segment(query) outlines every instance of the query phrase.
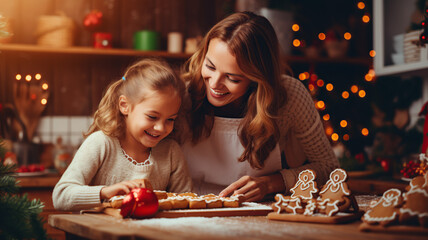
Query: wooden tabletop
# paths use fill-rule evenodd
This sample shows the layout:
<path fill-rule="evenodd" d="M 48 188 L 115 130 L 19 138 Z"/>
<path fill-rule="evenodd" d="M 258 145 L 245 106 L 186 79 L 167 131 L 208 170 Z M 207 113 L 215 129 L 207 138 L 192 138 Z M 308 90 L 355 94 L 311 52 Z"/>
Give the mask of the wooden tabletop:
<path fill-rule="evenodd" d="M 187 240 L 196 239 L 225 239 L 229 240 L 236 239 L 324 239 L 335 240 L 333 239 L 347 240 L 362 239 L 366 240 L 401 239 L 428 239 L 423 235 L 416 235 L 389 233 L 361 232 L 359 228 L 361 221 L 355 221 L 351 223 L 343 224 L 323 224 L 290 222 L 270 220 L 264 216 L 236 217 L 209 217 L 155 218 L 142 220 L 128 219 L 118 219 L 105 214 L 68 214 L 50 215 L 48 221 L 51 226 L 58 228 L 67 232 L 69 236 L 76 235 L 82 237 L 93 239 L 183 239 Z"/>

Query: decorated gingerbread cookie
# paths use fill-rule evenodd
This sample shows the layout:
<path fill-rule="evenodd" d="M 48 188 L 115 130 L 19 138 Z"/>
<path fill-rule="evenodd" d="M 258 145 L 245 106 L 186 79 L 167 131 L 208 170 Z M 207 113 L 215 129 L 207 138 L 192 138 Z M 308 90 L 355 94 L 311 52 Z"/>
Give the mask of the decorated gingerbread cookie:
<path fill-rule="evenodd" d="M 310 169 L 307 169 L 299 173 L 298 179 L 299 179 L 296 183 L 293 188 L 289 189 L 292 193 L 291 197 L 294 198 L 300 198 L 303 200 L 302 201 L 306 202 L 314 198 L 315 198 L 315 194 L 318 192 L 317 185 L 315 181 L 316 175 L 314 171 Z"/>
<path fill-rule="evenodd" d="M 318 206 L 321 213 L 324 213 L 329 216 L 332 216 L 338 213 L 338 212 L 346 210 L 350 207 L 351 203 L 350 195 L 351 193 L 345 181 L 347 180 L 347 172 L 339 167 L 330 173 L 330 179 L 326 183 L 321 190 L 319 194 L 318 202 Z"/>
<path fill-rule="evenodd" d="M 272 209 L 273 207 L 274 212 L 279 213 L 286 212 L 284 213 L 300 214 L 304 212 L 304 208 L 302 204 L 301 198 L 297 197 L 293 198 L 289 196 L 285 196 L 282 194 L 276 194 L 275 198 L 276 202 L 272 204 Z"/>
<path fill-rule="evenodd" d="M 384 193 L 382 197 L 379 201 L 371 203 L 371 209 L 366 212 L 361 220 L 369 224 L 379 224 L 382 226 L 386 226 L 391 224 L 395 222 L 398 218 L 399 213 L 399 209 L 403 203 L 403 199 L 401 191 L 393 188 L 388 190 Z"/>
<path fill-rule="evenodd" d="M 314 171 L 310 169 L 306 169 L 299 173 L 298 180 L 290 191 L 293 194 L 290 196 L 285 196 L 281 194 L 277 194 L 275 197 L 276 202 L 272 206 L 274 210 L 278 213 L 283 212 L 295 214 L 302 214 L 305 210 L 305 204 L 316 197 L 314 196 L 318 191 L 317 186 L 315 180 L 316 175 Z"/>
<path fill-rule="evenodd" d="M 424 182 L 425 183 L 421 184 L 421 177 L 415 177 L 411 182 L 410 186 L 411 186 L 410 190 L 406 193 L 404 195 L 405 204 L 403 206 L 400 210 L 400 214 L 399 219 L 400 223 L 405 224 L 410 224 L 414 223 L 418 224 L 423 227 L 428 227 L 428 172 L 423 177 Z"/>

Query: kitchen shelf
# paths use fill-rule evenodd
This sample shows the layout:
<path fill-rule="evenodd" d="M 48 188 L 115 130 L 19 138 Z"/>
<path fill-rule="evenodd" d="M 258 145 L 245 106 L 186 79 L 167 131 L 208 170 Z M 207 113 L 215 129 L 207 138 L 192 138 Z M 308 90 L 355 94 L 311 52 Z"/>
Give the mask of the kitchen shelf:
<path fill-rule="evenodd" d="M 0 51 L 17 52 L 40 53 L 65 54 L 87 55 L 104 56 L 125 56 L 148 57 L 160 57 L 170 59 L 186 59 L 190 57 L 190 54 L 180 53 L 171 53 L 164 51 L 142 51 L 130 49 L 99 49 L 88 47 L 80 47 L 76 46 L 72 47 L 49 47 L 27 44 L 0 44 Z"/>
<path fill-rule="evenodd" d="M 89 47 L 77 47 L 79 46 L 61 48 L 57 47 L 49 47 L 27 44 L 0 44 L 0 51 L 9 52 L 39 53 L 56 54 L 70 54 L 83 55 L 106 56 L 124 56 L 147 57 L 160 57 L 173 60 L 186 60 L 191 57 L 191 54 L 181 53 L 171 53 L 164 51 L 142 51 L 131 49 L 97 49 Z M 372 63 L 372 58 L 325 58 L 327 57 L 310 58 L 302 56 L 284 56 L 285 61 L 291 64 L 302 64 L 306 63 L 311 64 L 317 64 L 321 63 L 328 64 L 338 64 L 359 65 L 371 67 Z"/>

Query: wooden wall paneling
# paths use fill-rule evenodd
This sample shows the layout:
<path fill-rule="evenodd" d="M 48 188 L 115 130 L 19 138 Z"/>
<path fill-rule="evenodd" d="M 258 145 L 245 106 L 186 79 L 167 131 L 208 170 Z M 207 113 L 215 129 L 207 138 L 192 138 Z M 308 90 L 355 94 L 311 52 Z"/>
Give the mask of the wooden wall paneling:
<path fill-rule="evenodd" d="M 125 70 L 132 62 L 130 58 L 126 57 L 114 57 L 106 59 L 107 58 L 96 58 L 92 61 L 91 74 L 91 100 L 92 104 L 91 111 L 89 115 L 93 115 L 93 114 L 97 109 L 100 101 L 108 87 L 111 83 L 115 81 L 120 80 Z"/>
<path fill-rule="evenodd" d="M 88 62 L 88 58 L 76 55 L 60 55 L 53 61 L 55 61 L 52 67 L 54 72 L 53 76 L 53 95 L 50 102 L 53 106 L 54 115 L 63 115 L 72 116 L 81 115 L 86 116 L 90 114 L 91 100 L 90 95 L 91 89 L 90 62 Z"/>
<path fill-rule="evenodd" d="M 117 47 L 120 46 L 120 20 L 119 22 L 120 16 L 120 10 L 121 6 L 120 1 L 116 0 L 93 0 L 93 9 L 97 9 L 103 13 L 102 25 L 98 32 L 107 32 L 112 34 L 113 38 L 113 47 Z"/>
<path fill-rule="evenodd" d="M 118 21 L 120 24 L 120 46 L 124 48 L 133 49 L 133 36 L 136 31 L 146 29 L 152 28 L 152 15 L 151 10 L 153 10 L 153 0 L 129 0 L 127 1 L 121 1 L 120 13 Z"/>
<path fill-rule="evenodd" d="M 72 18 L 75 24 L 74 41 L 75 45 L 80 46 L 92 46 L 92 33 L 88 30 L 83 27 L 83 22 L 84 18 L 93 8 L 92 1 L 84 0 L 77 0 L 69 1 L 59 0 L 55 0 L 54 5 L 55 11 L 63 12 L 66 16 Z"/>
<path fill-rule="evenodd" d="M 19 10 L 16 21 L 17 21 L 17 28 L 15 29 L 16 33 L 17 42 L 21 43 L 32 44 L 36 43 L 36 37 L 35 33 L 39 16 L 42 15 L 47 14 L 49 15 L 53 13 L 53 0 L 40 0 L 36 1 L 32 0 L 19 0 Z"/>

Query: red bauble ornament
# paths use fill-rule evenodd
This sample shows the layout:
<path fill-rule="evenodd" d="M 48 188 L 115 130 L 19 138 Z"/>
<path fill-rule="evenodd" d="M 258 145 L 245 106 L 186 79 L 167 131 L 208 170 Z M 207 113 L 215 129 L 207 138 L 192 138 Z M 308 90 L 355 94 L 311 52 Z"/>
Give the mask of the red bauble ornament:
<path fill-rule="evenodd" d="M 124 217 L 144 218 L 153 216 L 158 210 L 158 201 L 157 196 L 152 192 L 154 191 L 144 188 L 138 188 L 132 190 L 123 200 L 120 214 Z"/>
<path fill-rule="evenodd" d="M 102 12 L 101 12 L 97 10 L 93 10 L 88 14 L 84 17 L 83 24 L 85 28 L 91 31 L 93 31 L 100 27 L 102 23 L 102 19 L 103 15 Z"/>

